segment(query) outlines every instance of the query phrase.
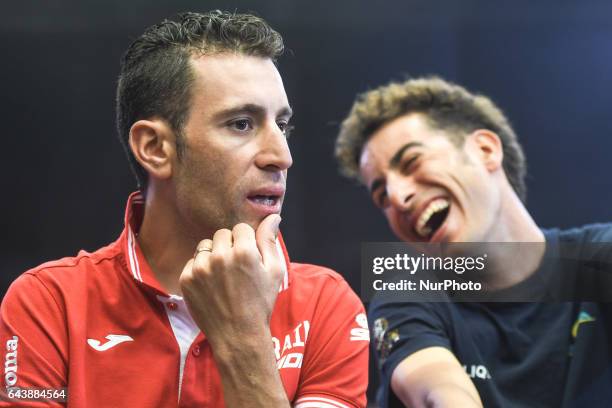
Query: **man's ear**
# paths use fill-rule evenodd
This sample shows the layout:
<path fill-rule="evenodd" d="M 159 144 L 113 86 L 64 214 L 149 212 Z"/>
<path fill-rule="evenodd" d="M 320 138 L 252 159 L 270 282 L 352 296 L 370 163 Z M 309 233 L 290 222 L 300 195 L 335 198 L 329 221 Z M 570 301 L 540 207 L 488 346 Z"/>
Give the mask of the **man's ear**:
<path fill-rule="evenodd" d="M 484 129 L 478 129 L 468 136 L 470 143 L 475 150 L 477 155 L 481 161 L 490 172 L 492 172 L 502 167 L 503 157 L 503 145 L 498 135 L 491 131 Z"/>
<path fill-rule="evenodd" d="M 129 142 L 130 147 L 136 159 L 139 163 L 147 172 L 152 177 L 160 179 L 167 179 L 171 177 L 173 164 L 176 154 L 175 134 L 170 127 L 165 121 L 155 119 L 153 120 L 140 120 L 134 123 L 130 129 Z"/>

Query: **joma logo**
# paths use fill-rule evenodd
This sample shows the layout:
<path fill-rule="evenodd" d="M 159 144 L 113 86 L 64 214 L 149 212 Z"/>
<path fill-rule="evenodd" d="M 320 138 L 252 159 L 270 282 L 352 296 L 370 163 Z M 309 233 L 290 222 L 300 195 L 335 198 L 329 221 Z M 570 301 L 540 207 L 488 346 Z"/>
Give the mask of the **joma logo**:
<path fill-rule="evenodd" d="M 14 337 L 6 342 L 6 348 L 7 352 L 5 356 L 5 367 L 4 371 L 5 375 L 5 383 L 6 387 L 13 387 L 17 382 L 18 378 L 17 374 L 18 366 L 17 361 L 18 337 L 16 336 L 12 336 Z"/>

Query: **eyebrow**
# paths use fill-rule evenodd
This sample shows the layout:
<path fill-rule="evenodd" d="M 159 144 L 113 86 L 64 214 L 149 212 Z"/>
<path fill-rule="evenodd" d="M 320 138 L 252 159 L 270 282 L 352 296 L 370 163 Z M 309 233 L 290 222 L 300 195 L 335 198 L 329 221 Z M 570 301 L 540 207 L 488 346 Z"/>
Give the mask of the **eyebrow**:
<path fill-rule="evenodd" d="M 218 119 L 226 117 L 244 113 L 248 113 L 254 115 L 263 115 L 266 109 L 260 105 L 252 104 L 245 104 L 243 105 L 223 110 L 215 114 L 214 117 Z M 278 117 L 285 116 L 290 117 L 294 114 L 292 110 L 289 106 L 285 106 L 278 111 L 276 116 Z"/>
<path fill-rule="evenodd" d="M 422 147 L 423 145 L 422 143 L 416 142 L 411 142 L 402 146 L 392 157 L 389 162 L 389 167 L 392 168 L 396 168 L 399 164 L 403 156 L 406 151 L 412 148 L 418 147 Z"/>
<path fill-rule="evenodd" d="M 403 156 L 406 151 L 412 148 L 421 147 L 424 145 L 419 142 L 409 142 L 398 149 L 389 161 L 389 167 L 392 169 L 397 168 Z M 371 183 L 370 188 L 370 193 L 373 193 L 377 189 L 383 184 L 383 178 L 377 178 Z"/>

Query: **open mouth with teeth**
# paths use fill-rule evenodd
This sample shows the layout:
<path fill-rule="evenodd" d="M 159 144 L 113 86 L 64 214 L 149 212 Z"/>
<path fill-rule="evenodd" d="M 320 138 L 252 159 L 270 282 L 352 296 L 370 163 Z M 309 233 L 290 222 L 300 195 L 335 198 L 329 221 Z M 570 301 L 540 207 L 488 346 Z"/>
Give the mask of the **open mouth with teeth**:
<path fill-rule="evenodd" d="M 279 196 L 271 195 L 255 195 L 248 198 L 252 201 L 253 201 L 258 204 L 266 206 L 273 206 L 278 202 L 279 198 Z"/>
<path fill-rule="evenodd" d="M 428 206 L 422 212 L 418 218 L 414 227 L 414 231 L 419 237 L 430 240 L 436 232 L 443 224 L 449 214 L 450 206 L 450 202 L 444 198 L 439 198 L 430 202 Z"/>

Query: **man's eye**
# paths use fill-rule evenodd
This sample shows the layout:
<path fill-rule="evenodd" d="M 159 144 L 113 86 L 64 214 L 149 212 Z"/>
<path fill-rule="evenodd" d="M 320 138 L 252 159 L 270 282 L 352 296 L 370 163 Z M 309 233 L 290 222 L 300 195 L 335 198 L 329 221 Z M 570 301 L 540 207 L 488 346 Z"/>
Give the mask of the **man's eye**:
<path fill-rule="evenodd" d="M 377 207 L 381 209 L 383 209 L 387 207 L 388 203 L 388 197 L 386 191 L 383 189 L 381 189 L 381 192 L 375 196 L 374 201 Z"/>
<path fill-rule="evenodd" d="M 277 125 L 281 131 L 287 138 L 290 136 L 291 132 L 294 128 L 294 126 L 288 124 L 290 123 L 284 121 L 280 121 L 276 123 L 278 124 Z"/>
<path fill-rule="evenodd" d="M 401 173 L 406 174 L 412 171 L 416 166 L 418 158 L 419 160 L 420 155 L 415 155 L 406 160 L 401 166 Z"/>
<path fill-rule="evenodd" d="M 230 123 L 230 126 L 237 130 L 242 132 L 245 131 L 252 129 L 252 125 L 249 119 L 240 119 L 234 121 Z"/>

